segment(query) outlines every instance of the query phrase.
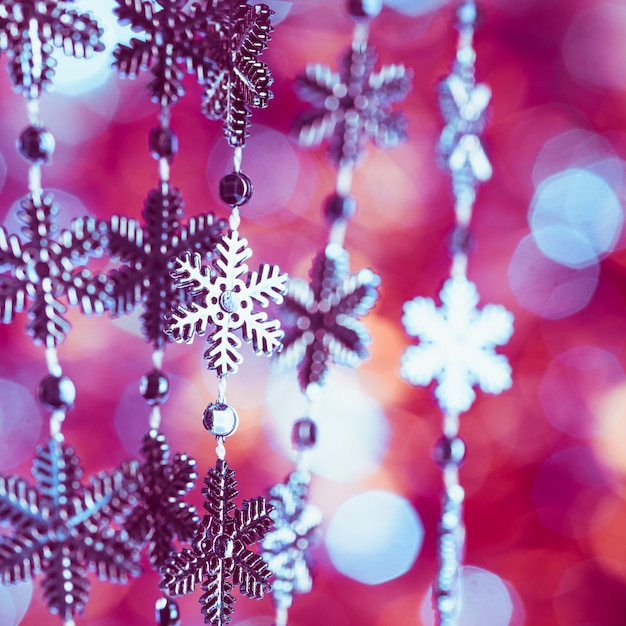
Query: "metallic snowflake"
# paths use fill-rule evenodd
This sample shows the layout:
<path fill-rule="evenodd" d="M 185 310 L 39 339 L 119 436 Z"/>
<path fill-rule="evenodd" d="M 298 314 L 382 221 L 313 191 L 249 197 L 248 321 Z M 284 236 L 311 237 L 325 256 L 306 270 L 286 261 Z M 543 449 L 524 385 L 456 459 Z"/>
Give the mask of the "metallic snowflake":
<path fill-rule="evenodd" d="M 59 300 L 64 295 L 71 306 L 80 306 L 85 314 L 101 314 L 110 302 L 110 286 L 104 276 L 92 276 L 86 268 L 74 268 L 85 263 L 88 257 L 99 256 L 103 253 L 102 243 L 106 235 L 106 227 L 92 218 L 78 218 L 72 222 L 70 228 L 59 233 L 58 238 L 53 238 L 57 227 L 53 221 L 59 210 L 50 193 L 45 193 L 40 196 L 31 195 L 22 200 L 19 217 L 25 225 L 22 230 L 26 242 L 22 242 L 17 235 L 10 235 L 0 225 L 0 270 L 5 270 L 0 276 L 0 322 L 9 323 L 13 321 L 15 314 L 24 311 L 29 300 L 27 330 L 37 343 L 52 347 L 62 342 L 69 331 L 70 325 L 64 316 L 67 307 Z"/>
<path fill-rule="evenodd" d="M 255 310 L 255 304 L 265 308 L 271 301 L 281 303 L 287 278 L 276 265 L 262 264 L 257 272 L 250 272 L 244 282 L 243 276 L 249 270 L 245 262 L 252 254 L 245 239 L 235 230 L 225 235 L 217 246 L 212 273 L 208 266 L 203 266 L 200 255 L 187 253 L 176 260 L 172 276 L 176 287 L 186 290 L 195 300 L 186 305 L 176 307 L 168 318 L 169 326 L 167 331 L 176 342 L 192 342 L 194 335 L 204 335 L 210 323 L 215 327 L 208 340 L 209 346 L 204 355 L 209 367 L 221 375 L 236 371 L 243 358 L 238 351 L 242 342 L 234 332 L 241 327 L 243 339 L 252 343 L 255 353 L 268 355 L 281 348 L 282 331 L 278 321 L 268 319 L 267 313 Z"/>
<path fill-rule="evenodd" d="M 328 151 L 329 157 L 336 165 L 354 165 L 363 157 L 366 141 L 371 140 L 377 147 L 387 149 L 395 147 L 407 139 L 407 122 L 403 113 L 392 111 L 392 105 L 405 99 L 412 86 L 412 72 L 401 65 L 385 65 L 377 72 L 373 72 L 379 58 L 373 45 L 355 45 L 342 56 L 340 72 L 332 72 L 329 67 L 318 64 L 308 66 L 303 74 L 296 79 L 295 88 L 300 99 L 311 104 L 313 108 L 302 115 L 296 124 L 300 144 L 309 147 L 316 146 L 326 139 L 330 139 Z"/>
<path fill-rule="evenodd" d="M 207 41 L 209 48 L 208 53 L 214 64 L 207 74 L 203 103 L 203 112 L 211 119 L 222 120 L 225 137 L 231 146 L 244 146 L 248 131 L 250 112 L 248 107 L 265 108 L 272 94 L 269 88 L 273 82 L 268 66 L 257 58 L 266 49 L 273 29 L 270 19 L 273 12 L 264 4 L 248 5 L 244 0 L 213 0 L 216 10 L 216 17 L 210 22 Z"/>
<path fill-rule="evenodd" d="M 83 611 L 89 595 L 90 583 L 86 569 L 91 568 L 103 580 L 125 583 L 130 575 L 138 574 L 138 553 L 132 546 L 125 531 L 116 531 L 110 526 L 111 521 L 121 517 L 133 502 L 133 491 L 136 487 L 136 464 L 129 461 L 110 473 L 102 473 L 91 478 L 87 487 L 81 484 L 82 468 L 74 450 L 54 438 L 36 450 L 32 471 L 38 486 L 32 488 L 25 479 L 14 476 L 0 476 L 0 519 L 13 527 L 12 533 L 0 536 L 0 578 L 4 585 L 29 581 L 35 575 L 43 572 L 43 594 L 49 610 L 67 621 Z"/>
<path fill-rule="evenodd" d="M 142 302 L 143 312 L 141 319 L 142 331 L 147 341 L 151 342 L 159 349 L 167 340 L 165 314 L 186 300 L 184 293 L 173 285 L 170 276 L 174 258 L 187 250 L 194 250 L 206 256 L 212 253 L 225 226 L 225 222 L 208 213 L 189 218 L 186 227 L 180 223 L 183 217 L 183 199 L 178 189 L 167 186 L 150 191 L 146 200 L 142 214 L 145 223 L 141 226 L 137 220 L 113 215 L 109 224 L 109 252 L 115 258 L 119 258 L 127 265 L 110 273 L 113 293 L 112 313 L 117 315 L 131 312 L 138 303 Z"/>
<path fill-rule="evenodd" d="M 310 477 L 308 473 L 295 471 L 290 474 L 286 482 L 275 485 L 269 492 L 269 503 L 275 508 L 271 514 L 275 527 L 262 542 L 263 556 L 275 578 L 272 587 L 272 594 L 275 606 L 280 609 L 288 609 L 292 604 L 295 595 L 311 592 L 312 586 L 311 568 L 307 550 L 315 539 L 316 530 L 321 522 L 321 510 L 307 502 Z"/>
<path fill-rule="evenodd" d="M 478 385 L 484 392 L 497 394 L 511 386 L 511 369 L 505 356 L 494 354 L 494 346 L 506 344 L 513 331 L 513 315 L 500 305 L 488 305 L 478 312 L 477 307 L 479 296 L 475 285 L 462 276 L 446 281 L 440 295 L 442 306 L 439 310 L 430 298 L 418 297 L 404 305 L 403 322 L 408 335 L 420 338 L 420 345 L 409 347 L 403 356 L 401 375 L 414 385 L 427 386 L 433 379 L 438 381 L 435 394 L 441 408 L 445 413 L 456 414 L 469 410 L 476 396 L 471 386 Z"/>
<path fill-rule="evenodd" d="M 38 98 L 43 90 L 49 88 L 53 77 L 56 63 L 52 57 L 53 46 L 62 49 L 66 55 L 81 58 L 89 57 L 92 53 L 103 50 L 104 46 L 100 40 L 103 32 L 96 21 L 88 14 L 69 9 L 75 0 L 7 0 L 0 3 L 0 50 L 7 51 L 9 61 L 8 66 L 10 78 L 16 90 L 22 92 L 30 99 Z"/>
<path fill-rule="evenodd" d="M 440 82 L 439 87 L 440 108 L 446 124 L 442 132 L 439 146 L 441 155 L 445 165 L 451 172 L 457 197 L 462 193 L 472 193 L 478 183 L 488 180 L 492 174 L 492 167 L 483 147 L 481 136 L 487 124 L 488 108 L 491 98 L 491 91 L 486 84 L 475 84 L 473 74 L 457 68 L 449 76 Z"/>
<path fill-rule="evenodd" d="M 349 274 L 349 254 L 338 244 L 330 244 L 314 258 L 310 274 L 310 284 L 300 279 L 290 279 L 283 307 L 284 315 L 283 322 L 286 328 L 282 351 L 278 358 L 279 363 L 289 366 L 297 364 L 300 384 L 304 391 L 311 384 L 321 383 L 327 373 L 330 362 L 355 368 L 368 354 L 366 347 L 371 339 L 366 327 L 358 318 L 367 314 L 377 301 L 380 278 L 367 268 L 353 274 Z"/>
<path fill-rule="evenodd" d="M 262 497 L 244 501 L 241 508 L 232 513 L 235 506 L 233 499 L 238 495 L 233 471 L 224 460 L 218 459 L 216 467 L 209 470 L 204 482 L 203 494 L 206 498 L 205 507 L 209 514 L 204 517 L 190 548 L 185 548 L 179 553 L 173 553 L 161 569 L 162 579 L 161 588 L 172 596 L 183 595 L 193 591 L 197 582 L 201 582 L 205 593 L 200 597 L 201 611 L 205 623 L 221 626 L 230 622 L 235 599 L 230 593 L 234 585 L 239 585 L 241 595 L 260 600 L 270 588 L 268 581 L 271 573 L 262 558 L 246 547 L 262 539 L 272 527 L 271 508 Z"/>
<path fill-rule="evenodd" d="M 214 14 L 213 3 L 206 0 L 192 3 L 188 9 L 183 8 L 186 2 L 179 0 L 116 0 L 118 5 L 114 11 L 122 24 L 129 24 L 135 32 L 143 32 L 144 39 L 132 38 L 128 46 L 119 43 L 114 53 L 115 65 L 122 77 L 136 77 L 140 70 L 149 69 L 154 77 L 147 87 L 154 101 L 164 107 L 175 104 L 185 92 L 182 83 L 185 71 L 195 74 L 199 82 L 204 83 L 215 62 L 207 56 L 206 37 L 210 20 Z"/>
<path fill-rule="evenodd" d="M 176 454 L 170 462 L 168 458 L 170 453 L 167 441 L 162 433 L 152 430 L 143 437 L 141 452 L 146 461 L 139 467 L 138 477 L 139 487 L 139 501 L 124 523 L 124 527 L 132 540 L 141 545 L 147 543 L 150 562 L 157 569 L 161 567 L 174 548 L 173 542 L 176 537 L 181 541 L 190 541 L 195 533 L 200 520 L 193 506 L 187 505 L 182 499 L 193 487 L 197 478 L 196 461 L 185 454 Z"/>

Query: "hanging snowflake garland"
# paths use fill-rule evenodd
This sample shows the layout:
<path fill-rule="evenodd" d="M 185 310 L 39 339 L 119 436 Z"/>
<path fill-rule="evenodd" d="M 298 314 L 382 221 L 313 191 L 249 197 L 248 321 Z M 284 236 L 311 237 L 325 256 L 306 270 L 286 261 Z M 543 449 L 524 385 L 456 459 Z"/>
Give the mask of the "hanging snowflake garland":
<path fill-rule="evenodd" d="M 311 592 L 313 583 L 310 560 L 308 553 L 310 545 L 314 542 L 317 530 L 322 520 L 322 515 L 319 508 L 308 503 L 310 476 L 309 472 L 295 471 L 290 474 L 285 483 L 276 484 L 269 492 L 269 503 L 275 508 L 271 514 L 275 527 L 262 541 L 263 557 L 275 577 L 272 586 L 272 595 L 275 606 L 279 609 L 290 609 L 295 595 Z"/>
<path fill-rule="evenodd" d="M 319 64 L 309 65 L 304 74 L 298 77 L 295 84 L 296 91 L 300 99 L 311 104 L 312 109 L 303 113 L 296 125 L 299 140 L 302 145 L 309 147 L 317 146 L 326 139 L 330 139 L 328 151 L 330 160 L 337 165 L 349 164 L 353 166 L 363 158 L 366 140 L 371 140 L 378 148 L 391 149 L 407 139 L 407 120 L 402 112 L 392 110 L 392 105 L 405 99 L 412 87 L 412 72 L 401 65 L 388 65 L 375 72 L 378 56 L 373 46 L 354 44 L 341 59 L 339 72 L 333 72 L 329 67 Z"/>
<path fill-rule="evenodd" d="M 235 599 L 230 593 L 234 585 L 239 585 L 240 593 L 250 598 L 261 599 L 270 588 L 268 582 L 271 573 L 262 558 L 246 547 L 263 539 L 272 526 L 271 514 L 272 509 L 262 497 L 244 501 L 241 508 L 237 510 L 233 500 L 238 495 L 234 473 L 225 460 L 218 459 L 216 467 L 210 469 L 205 479 L 203 493 L 206 499 L 204 506 L 208 513 L 197 530 L 192 546 L 170 556 L 161 570 L 162 579 L 161 588 L 171 596 L 184 595 L 193 591 L 199 581 L 205 593 L 199 598 L 205 623 L 221 626 L 230 622 Z"/>
<path fill-rule="evenodd" d="M 278 362 L 288 366 L 297 365 L 301 388 L 305 390 L 309 385 L 322 383 L 327 373 L 330 362 L 354 368 L 368 356 L 367 347 L 371 340 L 368 330 L 359 318 L 367 314 L 375 304 L 378 298 L 379 277 L 367 268 L 353 274 L 349 274 L 349 257 L 347 251 L 337 244 L 329 244 L 315 257 L 310 273 L 311 284 L 299 279 L 291 279 L 288 284 L 282 316 L 286 327 L 283 349 L 278 358 Z"/>
<path fill-rule="evenodd" d="M 240 329 L 244 340 L 251 343 L 256 353 L 268 355 L 280 349 L 283 332 L 278 321 L 268 319 L 267 313 L 255 310 L 255 306 L 267 307 L 270 301 L 281 304 L 287 278 L 276 265 L 262 264 L 258 271 L 249 272 L 245 262 L 252 254 L 247 241 L 235 230 L 224 236 L 216 248 L 216 255 L 211 268 L 202 264 L 200 255 L 188 253 L 176 259 L 172 276 L 177 287 L 186 290 L 191 297 L 204 296 L 184 305 L 178 306 L 168 317 L 168 332 L 176 342 L 191 342 L 195 335 L 204 335 L 210 323 L 215 328 L 208 340 L 209 346 L 204 355 L 210 369 L 215 370 L 219 376 L 236 371 L 243 358 L 237 349 L 241 346 L 241 341 L 234 331 Z"/>
<path fill-rule="evenodd" d="M 35 574 L 43 573 L 44 598 L 49 610 L 67 621 L 82 613 L 89 596 L 90 585 L 86 569 L 92 569 L 103 580 L 123 583 L 140 572 L 137 564 L 139 555 L 125 531 L 116 531 L 111 526 L 112 520 L 119 520 L 133 504 L 137 469 L 136 462 L 127 462 L 111 473 L 94 476 L 86 487 L 81 484 L 82 468 L 74 450 L 52 437 L 46 445 L 37 449 L 31 470 L 38 486 L 32 488 L 24 479 L 14 476 L 0 476 L 0 519 L 13 527 L 13 533 L 0 536 L 0 578 L 4 585 L 30 581 Z"/>
<path fill-rule="evenodd" d="M 490 304 L 478 311 L 479 296 L 475 285 L 463 276 L 447 280 L 440 294 L 442 307 L 438 309 L 430 298 L 418 297 L 405 304 L 403 322 L 408 334 L 420 339 L 420 345 L 408 347 L 402 360 L 401 375 L 414 385 L 426 386 L 436 379 L 435 395 L 444 413 L 457 414 L 469 410 L 475 398 L 474 385 L 478 385 L 484 392 L 498 394 L 512 385 L 511 369 L 505 356 L 494 354 L 495 346 L 506 344 L 513 332 L 513 315 L 502 306 Z"/>

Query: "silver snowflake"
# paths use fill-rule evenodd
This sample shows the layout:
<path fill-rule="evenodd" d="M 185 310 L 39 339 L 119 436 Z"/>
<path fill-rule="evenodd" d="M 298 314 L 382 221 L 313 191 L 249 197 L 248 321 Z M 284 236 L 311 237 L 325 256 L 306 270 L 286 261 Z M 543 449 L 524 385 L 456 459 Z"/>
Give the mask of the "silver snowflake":
<path fill-rule="evenodd" d="M 319 508 L 307 502 L 310 473 L 295 471 L 290 474 L 286 482 L 275 485 L 269 492 L 269 503 L 275 508 L 270 515 L 274 523 L 274 529 L 262 541 L 262 555 L 275 577 L 272 587 L 272 595 L 275 606 L 280 609 L 289 609 L 293 602 L 294 595 L 311 592 L 313 582 L 311 574 L 311 567 L 308 550 L 315 537 L 316 532 L 322 518 L 321 512 Z"/>
<path fill-rule="evenodd" d="M 426 386 L 434 380 L 438 382 L 435 395 L 443 412 L 458 414 L 469 409 L 475 398 L 474 385 L 478 385 L 484 392 L 498 394 L 512 385 L 511 369 L 505 356 L 494 354 L 494 346 L 506 344 L 513 331 L 513 315 L 500 305 L 491 304 L 478 311 L 479 296 L 475 285 L 463 276 L 447 280 L 440 294 L 442 305 L 438 310 L 431 298 L 418 297 L 405 304 L 403 322 L 408 334 L 419 338 L 421 345 L 408 347 L 402 361 L 401 375 L 414 385 Z"/>
<path fill-rule="evenodd" d="M 168 318 L 168 332 L 176 342 L 191 342 L 195 335 L 204 335 L 210 323 L 214 328 L 208 339 L 209 346 L 204 355 L 209 368 L 221 375 L 236 371 L 243 358 L 238 350 L 242 343 L 234 331 L 240 329 L 244 340 L 252 343 L 255 353 L 269 355 L 281 349 L 283 332 L 278 321 L 268 319 L 267 313 L 255 310 L 255 304 L 266 308 L 270 301 L 281 304 L 286 287 L 287 275 L 281 273 L 276 265 L 262 264 L 258 271 L 249 272 L 245 262 L 252 254 L 247 241 L 235 230 L 223 236 L 216 248 L 216 256 L 212 268 L 202 265 L 202 257 L 197 253 L 187 253 L 176 260 L 171 274 L 176 287 L 186 290 L 192 296 L 204 295 L 205 299 L 176 307 Z"/>

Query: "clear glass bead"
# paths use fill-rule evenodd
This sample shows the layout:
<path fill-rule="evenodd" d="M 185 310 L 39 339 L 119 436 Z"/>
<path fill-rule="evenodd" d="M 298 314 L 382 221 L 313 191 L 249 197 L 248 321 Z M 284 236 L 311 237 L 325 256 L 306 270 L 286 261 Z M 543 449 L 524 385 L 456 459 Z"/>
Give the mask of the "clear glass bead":
<path fill-rule="evenodd" d="M 37 126 L 29 125 L 21 133 L 17 141 L 17 149 L 21 156 L 33 163 L 49 163 L 55 147 L 55 142 L 53 134 L 46 128 L 42 126 Z"/>
<path fill-rule="evenodd" d="M 178 606 L 174 600 L 164 597 L 157 599 L 155 606 L 155 615 L 158 626 L 180 626 L 180 614 Z"/>
<path fill-rule="evenodd" d="M 158 369 L 154 369 L 142 377 L 140 383 L 140 393 L 145 400 L 152 406 L 161 404 L 166 401 L 169 394 L 169 380 L 165 373 Z"/>
<path fill-rule="evenodd" d="M 300 451 L 313 448 L 317 442 L 317 425 L 310 417 L 305 417 L 297 420 L 294 424 L 292 430 L 292 443 L 295 449 Z"/>
<path fill-rule="evenodd" d="M 237 413 L 231 406 L 224 403 L 211 403 L 205 410 L 203 416 L 203 424 L 206 430 L 211 434 L 217 437 L 226 437 L 234 433 L 238 426 L 239 420 Z"/>
<path fill-rule="evenodd" d="M 72 408 L 76 397 L 76 390 L 74 384 L 70 378 L 64 375 L 59 376 L 47 375 L 40 383 L 37 390 L 38 398 L 42 405 L 51 411 L 61 410 L 66 411 Z"/>
<path fill-rule="evenodd" d="M 149 149 L 154 159 L 157 160 L 165 158 L 171 161 L 178 151 L 178 140 L 177 136 L 171 128 L 164 128 L 156 125 L 151 131 L 149 137 Z"/>
<path fill-rule="evenodd" d="M 381 12 L 383 5 L 383 0 L 348 0 L 348 13 L 352 19 L 359 21 L 362 20 L 370 20 L 377 16 Z"/>
<path fill-rule="evenodd" d="M 219 187 L 219 193 L 222 201 L 231 206 L 240 206 L 246 203 L 251 199 L 254 189 L 252 181 L 245 175 L 240 172 L 233 172 L 226 175 L 220 180 Z"/>
<path fill-rule="evenodd" d="M 347 220 L 351 219 L 355 214 L 357 205 L 354 197 L 353 196 L 334 193 L 327 198 L 324 205 L 324 217 L 327 223 L 331 225 L 340 219 Z"/>

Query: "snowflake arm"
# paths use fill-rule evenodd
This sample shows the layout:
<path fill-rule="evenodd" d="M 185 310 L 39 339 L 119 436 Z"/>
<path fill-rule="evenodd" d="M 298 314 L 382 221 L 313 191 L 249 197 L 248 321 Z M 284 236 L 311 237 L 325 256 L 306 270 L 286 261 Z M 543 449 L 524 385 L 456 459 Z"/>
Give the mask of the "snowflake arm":
<path fill-rule="evenodd" d="M 446 281 L 440 295 L 442 302 L 441 309 L 436 309 L 433 300 L 419 297 L 406 304 L 403 321 L 408 334 L 419 338 L 421 345 L 409 347 L 403 357 L 401 375 L 413 384 L 425 386 L 436 379 L 435 395 L 443 412 L 457 414 L 469 410 L 475 398 L 474 385 L 489 393 L 499 393 L 511 386 L 511 370 L 505 356 L 494 354 L 494 347 L 506 343 L 513 332 L 513 316 L 500 305 L 488 305 L 481 312 L 476 309 L 479 299 L 475 285 L 462 276 Z"/>

